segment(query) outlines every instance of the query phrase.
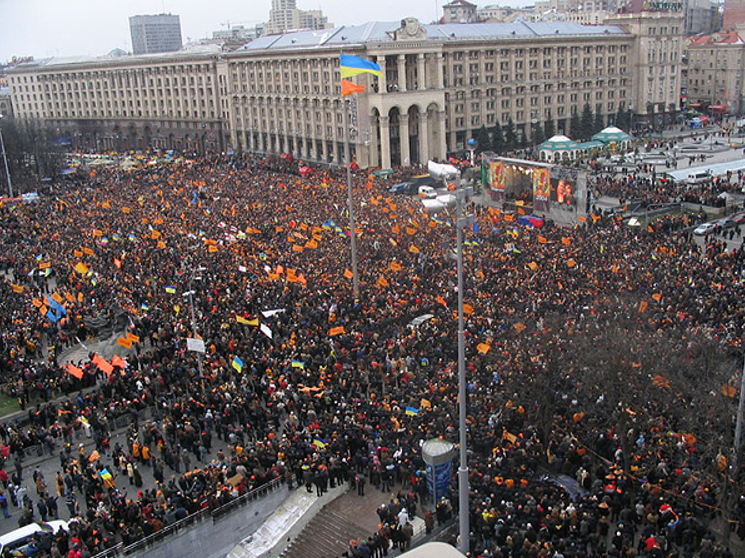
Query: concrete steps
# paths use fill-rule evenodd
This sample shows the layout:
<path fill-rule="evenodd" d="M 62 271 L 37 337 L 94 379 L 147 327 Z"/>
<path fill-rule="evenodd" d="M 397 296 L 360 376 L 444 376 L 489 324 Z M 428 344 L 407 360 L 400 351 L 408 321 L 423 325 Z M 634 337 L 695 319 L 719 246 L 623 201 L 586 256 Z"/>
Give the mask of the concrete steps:
<path fill-rule="evenodd" d="M 350 541 L 362 537 L 366 538 L 370 533 L 364 533 L 362 528 L 332 510 L 325 509 L 315 516 L 305 527 L 298 536 L 281 554 L 281 558 L 334 558 L 339 556 L 349 548 Z"/>

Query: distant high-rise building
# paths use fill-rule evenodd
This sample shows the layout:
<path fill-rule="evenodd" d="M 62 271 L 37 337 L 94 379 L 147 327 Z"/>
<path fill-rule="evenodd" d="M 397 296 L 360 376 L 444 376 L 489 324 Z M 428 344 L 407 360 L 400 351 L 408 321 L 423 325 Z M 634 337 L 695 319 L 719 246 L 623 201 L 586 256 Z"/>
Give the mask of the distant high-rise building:
<path fill-rule="evenodd" d="M 182 49 L 182 39 L 179 15 L 163 14 L 156 15 L 139 15 L 130 17 L 129 21 L 133 51 L 134 55 L 176 51 Z"/>
<path fill-rule="evenodd" d="M 289 30 L 306 29 L 325 29 L 333 27 L 328 21 L 327 17 L 319 10 L 298 10 L 296 4 L 296 0 L 272 0 L 272 7 L 270 11 L 269 21 L 264 28 L 264 34 L 275 34 L 285 32 Z"/>

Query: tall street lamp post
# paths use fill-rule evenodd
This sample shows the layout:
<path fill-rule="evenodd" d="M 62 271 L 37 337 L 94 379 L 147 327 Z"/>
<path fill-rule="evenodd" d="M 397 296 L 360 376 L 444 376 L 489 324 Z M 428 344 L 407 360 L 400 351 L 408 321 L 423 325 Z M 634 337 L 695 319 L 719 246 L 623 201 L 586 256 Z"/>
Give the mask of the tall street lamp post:
<path fill-rule="evenodd" d="M 469 523 L 469 484 L 467 458 L 467 432 L 466 425 L 467 407 L 466 402 L 467 394 L 466 383 L 465 360 L 463 282 L 463 229 L 473 226 L 474 215 L 465 215 L 465 205 L 473 194 L 473 187 L 465 187 L 456 191 L 457 215 L 456 227 L 457 231 L 457 269 L 458 291 L 458 367 L 459 389 L 459 429 L 460 463 L 458 471 L 459 501 L 459 511 L 460 551 L 466 556 L 469 551 L 469 536 L 470 532 Z"/>

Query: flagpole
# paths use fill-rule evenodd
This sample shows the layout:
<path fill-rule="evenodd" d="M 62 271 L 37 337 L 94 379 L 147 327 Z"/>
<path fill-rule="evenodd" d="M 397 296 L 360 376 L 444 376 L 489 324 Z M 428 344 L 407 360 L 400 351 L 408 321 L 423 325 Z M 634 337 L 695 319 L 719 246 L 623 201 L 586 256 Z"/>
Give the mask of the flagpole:
<path fill-rule="evenodd" d="M 351 248 L 353 283 L 353 295 L 356 302 L 359 298 L 359 280 L 358 271 L 355 223 L 353 204 L 353 193 L 351 171 L 351 150 L 348 121 L 348 108 L 351 104 L 342 97 L 343 119 L 343 123 L 345 138 L 345 154 L 347 185 L 348 205 L 350 228 Z"/>

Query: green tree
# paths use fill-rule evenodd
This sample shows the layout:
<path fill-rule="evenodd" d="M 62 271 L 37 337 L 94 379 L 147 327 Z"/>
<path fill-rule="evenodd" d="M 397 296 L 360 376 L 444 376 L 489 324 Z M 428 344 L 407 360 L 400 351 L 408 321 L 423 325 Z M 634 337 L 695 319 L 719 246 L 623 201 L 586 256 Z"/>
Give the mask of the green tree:
<path fill-rule="evenodd" d="M 602 114 L 598 112 L 595 116 L 595 118 L 593 134 L 602 131 L 605 127 L 605 122 Z"/>
<path fill-rule="evenodd" d="M 581 123 L 579 115 L 575 112 L 570 119 L 570 130 L 568 135 L 574 139 L 577 139 L 581 137 Z"/>
<path fill-rule="evenodd" d="M 620 106 L 616 115 L 614 124 L 618 127 L 623 130 L 628 130 L 629 126 L 629 122 L 628 111 L 624 109 Z"/>
<path fill-rule="evenodd" d="M 503 130 L 501 124 L 497 121 L 495 125 L 491 130 L 491 150 L 496 153 L 500 153 L 504 148 L 504 137 Z"/>
<path fill-rule="evenodd" d="M 60 147 L 55 144 L 55 135 L 51 127 L 36 119 L 2 119 L 0 123 L 4 141 L 9 169 L 17 193 L 37 188 L 40 178 L 56 176 L 61 168 L 63 161 L 63 153 Z M 2 174 L 4 179 L 4 167 Z"/>
<path fill-rule="evenodd" d="M 550 139 L 552 137 L 556 134 L 555 128 L 555 124 L 553 119 L 545 120 L 544 127 L 544 134 L 546 139 Z"/>
<path fill-rule="evenodd" d="M 594 119 L 592 110 L 588 102 L 583 107 L 580 123 L 580 132 L 575 139 L 580 139 L 585 140 L 589 138 L 592 134 L 593 127 L 594 123 Z"/>
<path fill-rule="evenodd" d="M 537 145 L 543 142 L 545 138 L 543 127 L 540 122 L 536 122 L 536 123 L 532 125 L 531 132 L 531 142 L 533 145 Z"/>
<path fill-rule="evenodd" d="M 511 118 L 510 118 L 505 129 L 504 137 L 505 141 L 505 146 L 507 150 L 511 150 L 517 148 L 517 140 L 514 123 Z"/>
<path fill-rule="evenodd" d="M 475 137 L 477 144 L 475 149 L 475 153 L 479 154 L 490 149 L 491 145 L 491 141 L 488 130 L 485 125 L 482 125 Z"/>

